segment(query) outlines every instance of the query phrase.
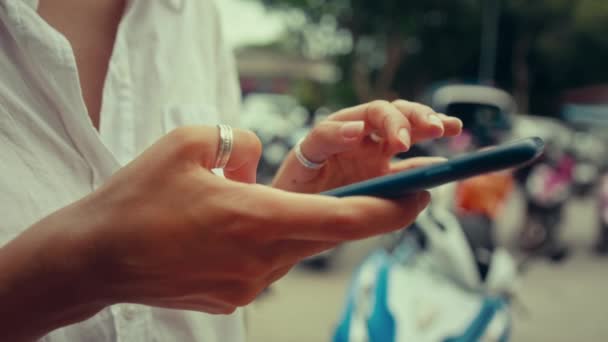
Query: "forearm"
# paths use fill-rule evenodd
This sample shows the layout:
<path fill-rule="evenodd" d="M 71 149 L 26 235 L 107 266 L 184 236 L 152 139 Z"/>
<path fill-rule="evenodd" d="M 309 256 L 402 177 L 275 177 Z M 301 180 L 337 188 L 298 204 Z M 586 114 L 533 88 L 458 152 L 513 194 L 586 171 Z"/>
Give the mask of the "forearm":
<path fill-rule="evenodd" d="M 73 228 L 85 218 L 71 218 L 67 215 L 55 214 L 42 220 L 0 249 L 0 334 L 5 340 L 16 341 L 29 341 L 40 337 L 55 329 L 81 321 L 93 315 L 106 305 L 95 290 L 96 282 L 95 270 L 90 267 L 90 249 L 86 245 L 86 240 Z"/>

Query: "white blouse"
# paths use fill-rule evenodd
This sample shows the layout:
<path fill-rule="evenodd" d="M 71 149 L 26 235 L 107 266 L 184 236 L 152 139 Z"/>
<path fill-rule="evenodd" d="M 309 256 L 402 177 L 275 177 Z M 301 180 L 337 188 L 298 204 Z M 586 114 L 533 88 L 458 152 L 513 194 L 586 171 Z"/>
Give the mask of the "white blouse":
<path fill-rule="evenodd" d="M 91 192 L 120 167 L 135 157 L 160 137 L 177 126 L 193 124 L 215 124 L 221 122 L 235 125 L 239 110 L 240 96 L 233 58 L 224 43 L 215 5 L 212 0 L 130 0 L 119 28 L 104 88 L 99 133 L 92 125 L 83 100 L 74 56 L 69 41 L 37 15 L 37 0 L 0 0 L 0 247 L 41 218 Z M 154 308 L 139 305 L 123 304 L 107 308 L 89 320 L 54 331 L 42 340 L 49 341 L 218 341 L 227 342 L 244 340 L 244 325 L 239 311 L 229 316 L 217 316 L 194 312 Z"/>

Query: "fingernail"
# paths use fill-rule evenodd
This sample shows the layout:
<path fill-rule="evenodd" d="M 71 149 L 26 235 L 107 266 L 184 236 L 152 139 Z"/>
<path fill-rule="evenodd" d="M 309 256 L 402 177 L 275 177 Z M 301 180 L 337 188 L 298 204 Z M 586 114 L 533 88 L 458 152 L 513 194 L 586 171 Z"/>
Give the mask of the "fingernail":
<path fill-rule="evenodd" d="M 431 194 L 427 191 L 423 191 L 418 193 L 417 194 L 416 198 L 417 208 L 418 212 L 420 212 L 426 208 L 429 204 L 431 199 Z"/>
<path fill-rule="evenodd" d="M 453 116 L 449 116 L 445 114 L 441 113 L 437 113 L 440 115 L 440 118 L 451 119 L 457 120 L 459 127 L 459 129 L 462 129 L 463 125 L 463 124 L 462 120 L 458 118 Z"/>
<path fill-rule="evenodd" d="M 410 139 L 410 135 L 408 130 L 404 128 L 403 128 L 398 131 L 398 136 L 401 142 L 403 143 L 404 147 L 409 149 L 411 141 Z"/>
<path fill-rule="evenodd" d="M 341 128 L 341 133 L 343 137 L 348 139 L 357 138 L 363 132 L 365 124 L 364 121 L 355 121 L 353 122 L 349 122 L 344 124 Z"/>
<path fill-rule="evenodd" d="M 437 115 L 433 114 L 432 114 L 428 116 L 428 121 L 431 125 L 442 128 L 443 130 L 443 123 L 441 119 Z"/>

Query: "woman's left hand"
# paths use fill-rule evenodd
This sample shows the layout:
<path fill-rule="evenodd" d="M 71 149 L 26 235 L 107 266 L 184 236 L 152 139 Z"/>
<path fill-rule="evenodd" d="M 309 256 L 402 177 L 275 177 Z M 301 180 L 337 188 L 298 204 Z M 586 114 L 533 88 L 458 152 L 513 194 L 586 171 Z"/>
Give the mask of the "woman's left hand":
<path fill-rule="evenodd" d="M 291 151 L 279 170 L 273 182 L 273 186 L 288 191 L 307 193 L 316 193 L 363 180 L 407 169 L 439 162 L 444 158 L 413 158 L 391 164 L 391 160 L 396 154 L 409 150 L 411 145 L 424 140 L 457 135 L 461 133 L 462 123 L 459 119 L 436 113 L 428 106 L 403 100 L 398 100 L 393 102 L 376 101 L 339 111 L 331 115 L 324 121 L 315 126 L 300 145 L 302 155 L 311 162 L 323 164 L 322 168 L 314 169 L 305 167 L 297 158 L 294 151 Z"/>

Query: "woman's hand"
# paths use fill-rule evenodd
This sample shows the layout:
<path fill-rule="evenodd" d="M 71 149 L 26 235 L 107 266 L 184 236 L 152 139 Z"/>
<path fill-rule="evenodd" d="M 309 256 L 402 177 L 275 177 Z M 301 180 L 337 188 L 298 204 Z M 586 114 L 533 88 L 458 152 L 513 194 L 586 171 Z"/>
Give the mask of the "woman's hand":
<path fill-rule="evenodd" d="M 386 174 L 441 161 L 444 158 L 415 158 L 391 164 L 391 159 L 398 153 L 408 151 L 411 145 L 424 140 L 457 135 L 461 132 L 462 123 L 459 119 L 436 113 L 430 107 L 403 100 L 398 100 L 391 103 L 384 101 L 376 101 L 339 111 L 317 125 L 301 143 L 301 153 L 310 161 L 316 163 L 326 163 L 319 169 L 313 169 L 303 166 L 297 158 L 294 151 L 290 153 L 274 179 L 273 186 L 294 192 L 315 193 Z"/>
<path fill-rule="evenodd" d="M 344 241 L 363 238 L 401 228 L 410 223 L 429 201 L 429 193 L 420 193 L 398 201 L 389 201 L 371 198 L 336 199 L 323 196 L 296 194 L 254 184 L 257 164 L 261 154 L 260 142 L 251 131 L 235 130 L 233 153 L 224 171 L 228 180 L 212 174 L 209 169 L 215 159 L 218 138 L 215 127 L 189 127 L 173 132 L 116 175 L 101 189 L 91 197 L 96 209 L 104 213 L 94 236 L 106 260 L 111 260 L 109 271 L 111 298 L 150 305 L 219 313 L 227 313 L 250 302 L 268 285 L 281 277 L 301 259 L 318 253 Z"/>
<path fill-rule="evenodd" d="M 429 193 L 423 192 L 395 201 L 364 197 L 340 199 L 317 195 L 296 194 L 254 184 L 261 147 L 259 141 L 252 132 L 235 129 L 233 153 L 224 170 L 227 180 L 209 171 L 215 162 L 219 139 L 217 127 L 201 127 L 179 128 L 163 138 L 139 157 L 114 175 L 98 190 L 81 200 L 43 219 L 0 250 L 0 320 L 12 328 L 2 334 L 12 340 L 39 337 L 51 330 L 86 318 L 107 305 L 123 302 L 224 314 L 250 302 L 267 286 L 287 273 L 291 267 L 302 259 L 330 248 L 343 241 L 359 239 L 395 230 L 410 224 L 429 201 Z"/>

